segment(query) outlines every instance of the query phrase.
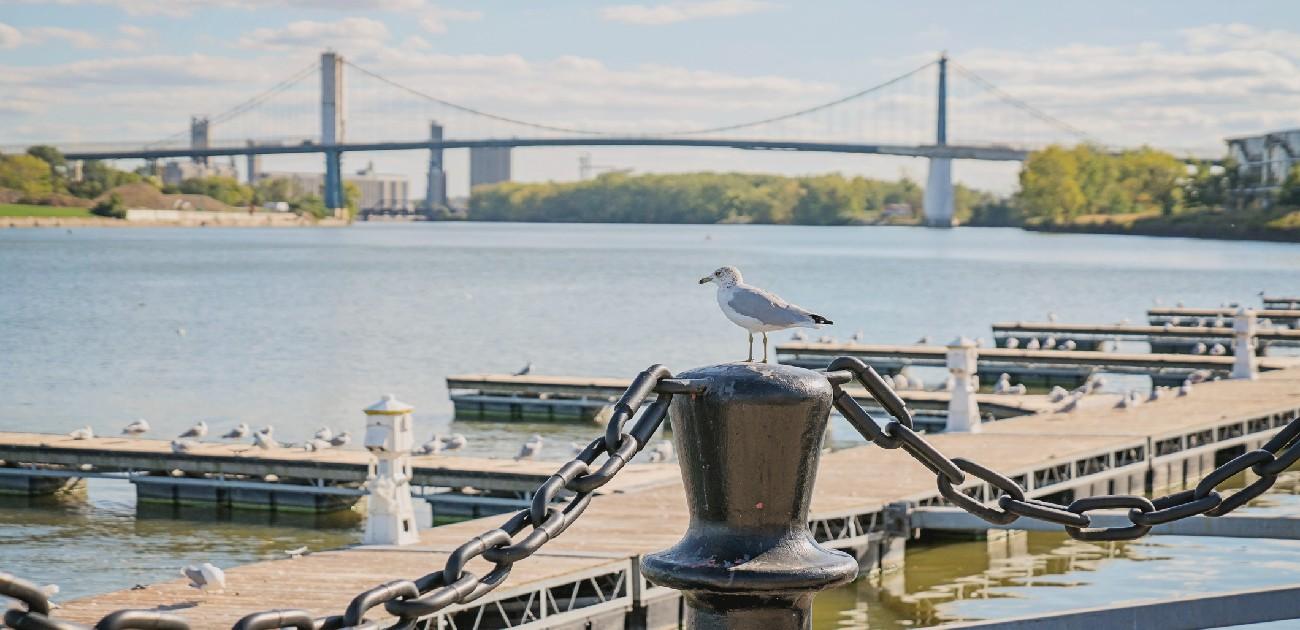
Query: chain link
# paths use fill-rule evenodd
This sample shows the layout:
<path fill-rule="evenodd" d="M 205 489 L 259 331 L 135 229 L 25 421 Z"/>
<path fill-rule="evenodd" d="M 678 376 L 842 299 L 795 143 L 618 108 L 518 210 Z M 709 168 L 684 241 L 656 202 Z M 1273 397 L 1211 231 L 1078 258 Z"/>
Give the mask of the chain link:
<path fill-rule="evenodd" d="M 901 448 L 935 474 L 940 495 L 958 507 L 992 524 L 1007 525 L 1023 516 L 1062 525 L 1070 536 L 1082 540 L 1130 540 L 1146 534 L 1153 526 L 1198 515 L 1217 517 L 1231 512 L 1272 487 L 1278 475 L 1300 460 L 1300 418 L 1294 419 L 1258 449 L 1247 452 L 1222 465 L 1203 478 L 1194 489 L 1174 493 L 1153 500 L 1133 495 L 1109 495 L 1080 498 L 1067 506 L 1026 497 L 1024 489 L 1004 475 L 963 458 L 948 458 L 913 429 L 912 418 L 901 399 L 869 365 L 854 357 L 839 357 L 827 367 L 826 376 L 832 386 L 834 406 L 866 440 L 886 449 Z M 851 381 L 858 381 L 893 419 L 881 425 L 840 387 Z M 1132 525 L 1112 528 L 1092 528 L 1088 512 L 1095 510 L 1128 508 L 1127 516 Z M 965 475 L 973 476 L 1001 491 L 992 505 L 978 501 L 957 489 L 965 480 Z M 1220 485 L 1246 470 L 1252 470 L 1260 478 L 1225 498 L 1217 489 Z"/>

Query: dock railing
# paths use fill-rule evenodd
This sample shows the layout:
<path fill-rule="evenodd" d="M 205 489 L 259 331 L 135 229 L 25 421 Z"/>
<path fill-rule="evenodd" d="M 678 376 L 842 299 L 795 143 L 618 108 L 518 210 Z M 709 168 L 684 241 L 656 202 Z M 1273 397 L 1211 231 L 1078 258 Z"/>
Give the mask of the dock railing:
<path fill-rule="evenodd" d="M 1006 527 L 1023 517 L 1062 526 L 1071 537 L 1082 540 L 1127 540 L 1145 535 L 1155 526 L 1201 515 L 1224 516 L 1270 488 L 1279 474 L 1300 459 L 1300 418 L 1293 418 L 1258 449 L 1247 451 L 1211 471 L 1194 488 L 1151 500 L 1134 494 L 1083 497 L 1065 505 L 1029 498 L 1019 483 L 973 460 L 947 457 L 914 429 L 910 410 L 874 369 L 854 357 L 840 357 L 824 371 L 758 363 L 734 363 L 695 369 L 675 379 L 664 366 L 653 366 L 637 376 L 615 406 L 604 433 L 537 487 L 530 506 L 513 514 L 505 523 L 468 540 L 451 553 L 441 570 L 376 586 L 355 596 L 339 614 L 315 617 L 303 610 L 274 610 L 249 614 L 234 625 L 239 630 L 293 627 L 307 629 L 423 627 L 442 610 L 483 597 L 505 582 L 514 564 L 526 560 L 572 525 L 587 510 L 596 489 L 610 482 L 645 446 L 670 416 L 691 519 L 683 540 L 670 549 L 642 557 L 641 573 L 649 582 L 682 591 L 687 604 L 686 621 L 689 628 L 791 630 L 810 627 L 812 601 L 819 590 L 854 579 L 859 566 L 851 556 L 820 546 L 807 525 L 809 502 L 819 463 L 821 437 L 833 406 L 870 442 L 884 449 L 902 449 L 936 475 L 937 492 L 951 504 L 995 526 Z M 4 612 L 4 623 L 12 628 L 82 628 L 53 617 L 47 594 L 30 582 L 0 572 L 0 595 L 18 600 L 21 606 Z M 120 610 L 101 619 L 96 629 L 186 629 L 189 625 L 178 614 L 154 610 Z M 872 417 L 842 387 L 854 380 L 866 388 L 891 418 L 883 423 Z M 1002 492 L 984 503 L 959 490 L 970 475 Z M 1218 488 L 1249 469 L 1260 478 L 1227 497 Z M 465 569 L 477 557 L 492 565 L 482 577 Z M 1089 513 L 1119 508 L 1122 519 Z M 367 617 L 380 606 L 387 615 Z"/>

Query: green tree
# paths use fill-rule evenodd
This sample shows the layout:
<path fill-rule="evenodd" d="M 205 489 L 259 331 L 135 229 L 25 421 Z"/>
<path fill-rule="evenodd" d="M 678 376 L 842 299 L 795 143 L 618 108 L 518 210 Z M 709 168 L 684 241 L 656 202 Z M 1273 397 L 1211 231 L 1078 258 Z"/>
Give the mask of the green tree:
<path fill-rule="evenodd" d="M 206 195 L 231 206 L 246 206 L 253 200 L 254 192 L 251 187 L 241 184 L 235 178 L 219 176 L 204 177 L 187 179 L 181 182 L 178 188 L 181 193 Z"/>
<path fill-rule="evenodd" d="M 1292 167 L 1280 188 L 1277 200 L 1278 204 L 1286 206 L 1300 206 L 1300 164 L 1292 165 Z"/>
<path fill-rule="evenodd" d="M 108 198 L 101 201 L 91 208 L 91 213 L 95 215 L 111 218 L 126 219 L 126 209 L 120 196 L 115 192 L 110 194 Z"/>
<path fill-rule="evenodd" d="M 93 199 L 110 190 L 119 186 L 142 181 L 142 177 L 134 172 L 122 171 L 100 161 L 91 160 L 83 163 L 81 180 L 67 183 L 67 188 L 70 193 L 79 197 Z"/>
<path fill-rule="evenodd" d="M 1021 189 L 1018 195 L 1019 204 L 1027 216 L 1058 220 L 1070 218 L 1082 213 L 1087 201 L 1080 185 L 1077 157 L 1073 152 L 1057 145 L 1053 145 L 1041 151 L 1034 152 L 1026 159 L 1019 177 Z"/>
<path fill-rule="evenodd" d="M 343 181 L 343 196 L 348 218 L 350 220 L 356 217 L 359 210 L 359 204 L 361 196 L 361 192 L 358 186 L 354 182 Z"/>
<path fill-rule="evenodd" d="M 63 155 L 57 148 L 46 145 L 37 145 L 27 148 L 27 154 L 40 159 L 48 165 L 51 188 L 54 192 L 61 192 L 65 190 L 64 182 L 67 165 L 66 160 Z"/>
<path fill-rule="evenodd" d="M 53 190 L 49 165 L 41 159 L 30 155 L 0 155 L 0 188 L 7 188 L 20 191 L 23 195 L 32 197 L 50 194 Z"/>

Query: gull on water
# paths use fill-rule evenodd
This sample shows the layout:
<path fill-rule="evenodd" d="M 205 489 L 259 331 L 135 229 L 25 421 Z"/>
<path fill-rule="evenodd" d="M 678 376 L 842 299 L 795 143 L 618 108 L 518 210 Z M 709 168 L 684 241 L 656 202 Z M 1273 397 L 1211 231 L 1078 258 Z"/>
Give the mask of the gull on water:
<path fill-rule="evenodd" d="M 88 424 L 82 427 L 73 431 L 68 434 L 73 440 L 84 440 L 94 438 L 93 430 Z"/>
<path fill-rule="evenodd" d="M 242 422 L 221 437 L 224 439 L 242 439 L 246 437 L 250 434 L 251 430 L 247 423 Z"/>
<path fill-rule="evenodd" d="M 150 425 L 147 420 L 141 418 L 134 421 L 125 426 L 122 432 L 123 434 L 136 435 L 140 435 L 151 430 Z"/>
<path fill-rule="evenodd" d="M 191 427 L 178 436 L 180 438 L 201 438 L 207 435 L 208 431 L 208 426 L 205 421 L 200 420 Z"/>
<path fill-rule="evenodd" d="M 341 447 L 347 445 L 351 439 L 350 433 L 347 431 L 341 431 L 329 440 L 332 447 Z"/>
<path fill-rule="evenodd" d="M 328 427 L 320 427 L 315 433 L 313 438 L 329 442 L 334 436 L 334 432 Z"/>
<path fill-rule="evenodd" d="M 699 280 L 699 284 L 712 283 L 717 285 L 716 295 L 719 306 L 726 317 L 735 324 L 747 330 L 749 334 L 749 355 L 746 361 L 753 361 L 753 333 L 761 333 L 763 342 L 763 363 L 768 361 L 768 332 L 800 327 L 807 328 L 819 328 L 823 325 L 834 324 L 831 320 L 792 304 L 767 291 L 744 283 L 740 271 L 734 267 L 724 266 Z"/>
<path fill-rule="evenodd" d="M 539 434 L 533 434 L 529 440 L 522 445 L 520 451 L 515 457 L 516 461 L 527 459 L 534 459 L 540 452 L 543 446 L 544 440 Z"/>
<path fill-rule="evenodd" d="M 533 363 L 528 361 L 525 366 L 513 373 L 514 376 L 524 376 L 530 374 L 533 368 Z"/>
<path fill-rule="evenodd" d="M 444 440 L 443 448 L 447 451 L 455 451 L 464 448 L 468 442 L 465 436 L 459 433 L 455 433 Z"/>
<path fill-rule="evenodd" d="M 225 576 L 223 570 L 210 563 L 206 562 L 198 565 L 188 565 L 182 569 L 182 575 L 190 580 L 189 586 L 205 592 L 212 590 L 222 591 L 225 587 Z"/>

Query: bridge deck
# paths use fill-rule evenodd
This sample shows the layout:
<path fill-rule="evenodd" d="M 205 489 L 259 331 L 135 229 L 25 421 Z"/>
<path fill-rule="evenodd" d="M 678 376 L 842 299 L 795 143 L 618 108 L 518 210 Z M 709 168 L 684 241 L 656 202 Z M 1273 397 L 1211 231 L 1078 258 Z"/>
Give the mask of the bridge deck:
<path fill-rule="evenodd" d="M 968 456 L 1013 476 L 1030 475 L 1045 466 L 1078 465 L 1083 458 L 1131 447 L 1174 429 L 1182 431 L 1248 421 L 1255 414 L 1295 413 L 1300 407 L 1300 373 L 1300 369 L 1275 372 L 1254 381 L 1223 381 L 1198 385 L 1191 396 L 1152 403 L 1134 412 L 1113 409 L 1107 396 L 1092 396 L 1082 411 L 1012 419 L 986 426 L 982 434 L 944 434 L 933 436 L 934 443 L 949 456 Z M 185 587 L 183 580 L 171 580 L 140 590 L 126 590 L 69 601 L 57 612 L 60 617 L 88 623 L 115 609 L 166 607 L 187 616 L 197 628 L 229 627 L 238 617 L 252 611 L 279 607 L 305 608 L 318 615 L 341 613 L 356 592 L 399 577 L 413 578 L 440 568 L 450 550 L 470 537 L 501 523 L 503 516 L 445 526 L 422 532 L 420 545 L 402 549 L 353 548 L 315 553 L 299 559 L 264 562 L 227 569 L 228 591 L 218 594 L 199 594 Z M 683 491 L 679 483 L 600 497 L 567 533 L 546 546 L 538 557 L 520 562 L 502 592 L 520 593 L 620 562 L 626 564 L 629 557 L 669 546 L 679 538 L 687 523 Z M 866 513 L 898 500 L 927 501 L 937 496 L 933 475 L 902 452 L 868 446 L 835 452 L 824 457 L 813 501 L 814 518 Z M 1140 478 L 1150 464 L 1149 459 L 1114 471 Z M 1273 427 L 1235 440 L 1261 440 L 1277 429 Z M 478 559 L 468 569 L 481 575 L 486 566 Z M 1051 486 L 1030 492 L 1039 496 L 1064 486 Z M 1070 483 L 1088 483 L 1086 475 Z"/>

